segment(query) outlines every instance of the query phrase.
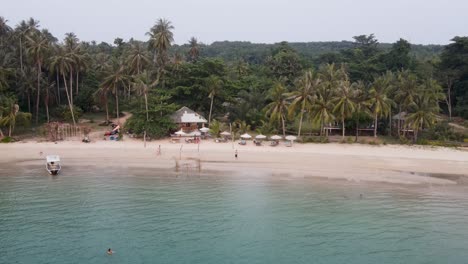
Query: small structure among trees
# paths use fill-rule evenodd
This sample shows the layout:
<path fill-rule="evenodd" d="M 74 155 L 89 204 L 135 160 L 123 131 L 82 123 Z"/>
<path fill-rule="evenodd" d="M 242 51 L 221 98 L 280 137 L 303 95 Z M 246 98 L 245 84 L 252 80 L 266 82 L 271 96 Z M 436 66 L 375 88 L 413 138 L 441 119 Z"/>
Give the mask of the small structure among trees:
<path fill-rule="evenodd" d="M 187 107 L 184 106 L 178 110 L 172 115 L 171 114 L 171 118 L 175 124 L 177 124 L 178 128 L 187 133 L 189 133 L 199 128 L 200 124 L 204 124 L 208 122 L 207 121 L 204 117 L 192 110 Z"/>

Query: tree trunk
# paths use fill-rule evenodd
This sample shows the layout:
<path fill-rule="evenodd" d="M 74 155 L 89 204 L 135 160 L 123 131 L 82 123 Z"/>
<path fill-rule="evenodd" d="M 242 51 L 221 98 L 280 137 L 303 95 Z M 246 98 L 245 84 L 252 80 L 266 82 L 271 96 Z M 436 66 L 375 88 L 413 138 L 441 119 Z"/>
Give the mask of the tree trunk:
<path fill-rule="evenodd" d="M 401 107 L 401 105 L 399 105 L 399 112 L 398 127 L 398 137 L 400 137 L 401 131 L 402 128 L 400 127 L 402 126 L 401 119 L 401 110 L 402 112 Z"/>
<path fill-rule="evenodd" d="M 67 99 L 71 113 L 74 126 L 76 126 L 76 124 L 74 114 L 73 107 L 69 93 L 66 80 L 65 75 L 64 73 L 62 74 L 65 86 L 65 88 Z"/>
<path fill-rule="evenodd" d="M 76 74 L 76 96 L 78 96 L 79 92 L 79 71 L 77 71 Z"/>
<path fill-rule="evenodd" d="M 29 91 L 27 91 L 27 95 L 28 105 L 28 112 L 31 113 L 32 113 L 31 110 L 31 102 L 30 95 Z"/>
<path fill-rule="evenodd" d="M 23 62 L 22 49 L 23 51 L 22 44 L 22 40 L 21 35 L 19 39 L 20 45 L 20 64 L 21 72 L 23 72 Z"/>
<path fill-rule="evenodd" d="M 390 112 L 389 118 L 390 124 L 389 131 L 389 135 L 392 136 L 392 112 L 391 107 L 392 109 L 391 105 L 390 108 L 389 112 Z"/>
<path fill-rule="evenodd" d="M 324 127 L 324 123 L 323 118 L 322 116 L 320 123 L 320 137 L 324 136 L 323 135 Z"/>
<path fill-rule="evenodd" d="M 39 61 L 37 64 L 38 68 L 37 67 L 38 72 L 37 75 L 37 89 L 36 106 L 36 114 L 35 121 L 36 127 L 38 124 L 39 107 L 40 101 L 40 83 L 41 65 Z"/>
<path fill-rule="evenodd" d="M 449 121 L 453 120 L 452 119 L 452 111 L 451 94 L 451 90 L 452 82 L 450 78 L 448 76 L 447 81 L 447 95 L 446 99 L 449 115 Z"/>
<path fill-rule="evenodd" d="M 119 111 L 119 107 L 118 92 L 114 83 L 115 98 L 116 100 L 116 111 L 117 123 L 120 125 Z"/>
<path fill-rule="evenodd" d="M 47 123 L 51 122 L 50 121 L 49 112 L 49 105 L 48 107 L 49 101 L 49 87 L 47 87 L 46 90 L 46 95 L 44 101 L 45 106 L 46 110 Z"/>
<path fill-rule="evenodd" d="M 302 125 L 303 117 L 305 106 L 305 99 L 302 104 L 300 118 L 300 122 L 298 132 L 298 137 L 300 137 L 301 133 Z"/>
<path fill-rule="evenodd" d="M 209 121 L 208 127 L 210 127 L 211 119 L 212 110 L 214 98 L 214 96 L 212 96 L 211 99 L 210 109 L 209 114 L 209 118 L 208 123 Z"/>
<path fill-rule="evenodd" d="M 343 116 L 342 118 L 342 137 L 343 141 L 345 137 L 345 120 Z"/>
<path fill-rule="evenodd" d="M 147 94 L 145 91 L 144 96 L 145 102 L 146 116 L 146 120 L 148 123 L 149 119 L 149 114 L 148 105 Z"/>
<path fill-rule="evenodd" d="M 57 103 L 60 104 L 61 104 L 60 91 L 59 81 L 60 81 L 58 69 L 57 70 L 56 76 L 57 86 Z"/>
<path fill-rule="evenodd" d="M 358 140 L 359 128 L 359 116 L 356 120 L 356 129 L 355 142 L 359 141 Z"/>
<path fill-rule="evenodd" d="M 375 113 L 374 116 L 375 120 L 374 121 L 374 136 L 376 139 L 377 135 L 377 128 L 378 120 L 377 113 Z"/>
<path fill-rule="evenodd" d="M 11 137 L 12 131 L 12 125 L 10 120 L 8 135 L 8 137 Z"/>
<path fill-rule="evenodd" d="M 282 123 L 283 137 L 287 136 L 285 134 L 285 122 L 283 114 L 281 117 Z"/>
<path fill-rule="evenodd" d="M 70 85 L 70 90 L 69 95 L 70 93 L 70 99 L 71 105 L 74 105 L 73 94 L 73 73 L 71 69 L 70 72 L 70 81 L 69 79 Z"/>
<path fill-rule="evenodd" d="M 108 103 L 108 99 L 106 94 L 105 98 L 105 102 L 106 116 L 106 122 L 110 121 L 109 120 L 109 116 Z"/>

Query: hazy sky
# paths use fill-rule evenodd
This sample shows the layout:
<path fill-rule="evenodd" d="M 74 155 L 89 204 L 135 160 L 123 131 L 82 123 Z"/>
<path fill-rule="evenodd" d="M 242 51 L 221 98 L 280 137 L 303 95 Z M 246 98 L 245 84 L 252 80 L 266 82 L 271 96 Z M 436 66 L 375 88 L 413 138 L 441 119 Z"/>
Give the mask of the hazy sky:
<path fill-rule="evenodd" d="M 162 17 L 170 20 L 175 27 L 175 43 L 184 44 L 192 35 L 205 43 L 227 40 L 239 40 L 260 43 L 270 43 L 284 41 L 294 42 L 351 40 L 356 35 L 375 33 L 380 42 L 394 42 L 401 37 L 418 44 L 445 44 L 456 35 L 468 36 L 468 0 L 294 0 L 283 1 L 275 0 L 237 0 L 233 1 L 213 0 L 116 0 L 112 1 L 92 0 L 1 0 L 0 15 L 9 20 L 10 27 L 16 25 L 20 20 L 32 17 L 39 20 L 42 27 L 47 28 L 57 37 L 62 39 L 65 32 L 75 32 L 81 40 L 91 40 L 112 42 L 117 36 L 127 40 L 131 37 L 141 40 L 147 40 L 145 34 L 158 18 Z"/>

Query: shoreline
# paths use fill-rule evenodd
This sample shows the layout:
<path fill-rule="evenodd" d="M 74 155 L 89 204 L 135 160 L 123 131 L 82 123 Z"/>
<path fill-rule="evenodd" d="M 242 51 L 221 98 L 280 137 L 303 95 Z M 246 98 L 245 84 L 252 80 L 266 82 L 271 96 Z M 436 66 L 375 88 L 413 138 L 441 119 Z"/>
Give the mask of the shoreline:
<path fill-rule="evenodd" d="M 392 145 L 376 146 L 353 144 L 302 144 L 296 143 L 291 147 L 280 146 L 272 147 L 267 144 L 259 147 L 250 142 L 245 146 L 230 143 L 217 143 L 204 141 L 200 144 L 171 144 L 167 139 L 148 142 L 145 149 L 142 141 L 127 139 L 121 142 L 107 141 L 97 141 L 87 144 L 76 141 L 61 141 L 56 144 L 51 142 L 21 142 L 0 145 L 0 167 L 7 169 L 13 166 L 40 167 L 44 166 L 45 155 L 56 154 L 61 156 L 63 167 L 79 168 L 84 166 L 121 168 L 152 169 L 161 169 L 176 170 L 176 167 L 192 171 L 216 171 L 248 174 L 258 172 L 274 175 L 288 174 L 292 177 L 310 177 L 326 179 L 341 179 L 356 182 L 371 182 L 420 185 L 424 184 L 451 185 L 468 182 L 468 152 L 456 149 Z M 157 149 L 161 144 L 161 155 L 157 155 Z M 238 159 L 234 158 L 236 148 L 239 155 Z"/>

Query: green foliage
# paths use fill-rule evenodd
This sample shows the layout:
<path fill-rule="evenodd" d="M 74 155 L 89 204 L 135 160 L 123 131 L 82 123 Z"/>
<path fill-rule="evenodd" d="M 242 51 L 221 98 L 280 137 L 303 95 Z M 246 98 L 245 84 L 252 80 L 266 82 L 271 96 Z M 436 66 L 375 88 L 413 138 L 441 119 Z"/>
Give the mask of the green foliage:
<path fill-rule="evenodd" d="M 11 137 L 7 136 L 5 137 L 0 140 L 0 143 L 12 143 L 16 141 Z"/>
<path fill-rule="evenodd" d="M 143 112 L 139 114 L 135 114 L 126 121 L 125 128 L 127 131 L 131 131 L 135 134 L 142 138 L 145 130 L 147 135 L 151 138 L 161 138 L 167 136 L 170 132 L 172 130 L 176 129 L 175 124 L 170 120 L 169 116 L 157 117 L 151 117 L 147 123 L 146 116 Z"/>
<path fill-rule="evenodd" d="M 52 110 L 52 115 L 60 120 L 70 122 L 68 121 L 72 121 L 72 114 L 71 114 L 69 106 L 65 105 L 61 105 Z M 76 106 L 73 107 L 74 115 L 76 120 L 82 116 L 83 112 L 83 111 L 80 107 Z"/>
<path fill-rule="evenodd" d="M 464 138 L 464 134 L 455 132 L 453 128 L 447 123 L 449 122 L 439 122 L 433 127 L 422 132 L 420 139 L 430 141 L 428 140 L 447 141 L 454 141 L 463 142 Z"/>

